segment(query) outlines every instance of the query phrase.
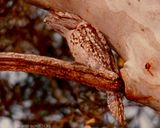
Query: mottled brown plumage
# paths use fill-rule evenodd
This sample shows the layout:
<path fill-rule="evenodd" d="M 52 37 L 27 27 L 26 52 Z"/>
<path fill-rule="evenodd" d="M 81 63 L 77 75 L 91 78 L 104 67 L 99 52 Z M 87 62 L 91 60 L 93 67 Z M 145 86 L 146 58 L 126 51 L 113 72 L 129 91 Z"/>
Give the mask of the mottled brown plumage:
<path fill-rule="evenodd" d="M 115 61 L 114 60 L 113 55 L 107 41 L 101 32 L 93 27 L 92 25 L 83 20 L 79 17 L 73 14 L 67 13 L 57 12 L 56 14 L 55 12 L 51 14 L 45 19 L 45 22 L 54 29 L 59 32 L 67 39 L 70 50 L 76 62 L 88 66 L 93 69 L 100 70 L 104 72 L 107 70 L 113 71 L 117 73 L 118 73 L 118 69 L 115 65 Z M 122 94 L 120 93 L 111 92 L 107 91 L 106 94 L 107 92 L 108 99 L 107 97 L 108 106 L 112 114 L 119 122 L 119 123 L 123 123 L 125 119 L 124 118 L 124 114 L 122 98 Z"/>

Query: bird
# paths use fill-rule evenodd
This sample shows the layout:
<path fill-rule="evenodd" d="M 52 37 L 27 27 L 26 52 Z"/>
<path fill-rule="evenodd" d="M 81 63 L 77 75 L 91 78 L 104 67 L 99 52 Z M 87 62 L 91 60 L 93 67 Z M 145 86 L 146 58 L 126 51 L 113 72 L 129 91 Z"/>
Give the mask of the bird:
<path fill-rule="evenodd" d="M 47 24 L 49 26 L 56 31 L 66 38 L 69 48 L 74 59 L 76 63 L 82 64 L 93 69 L 98 70 L 104 72 L 108 70 L 118 73 L 119 72 L 117 66 L 116 67 L 114 56 L 110 47 L 109 46 L 109 42 L 105 37 L 102 32 L 101 32 L 96 28 L 94 27 L 89 23 L 77 15 L 71 13 L 65 12 L 58 12 L 52 11 L 44 20 Z M 117 92 L 107 91 L 106 90 L 108 107 L 111 113 L 120 124 L 124 124 L 125 120 L 124 112 L 123 99 L 123 95 L 121 92 Z"/>

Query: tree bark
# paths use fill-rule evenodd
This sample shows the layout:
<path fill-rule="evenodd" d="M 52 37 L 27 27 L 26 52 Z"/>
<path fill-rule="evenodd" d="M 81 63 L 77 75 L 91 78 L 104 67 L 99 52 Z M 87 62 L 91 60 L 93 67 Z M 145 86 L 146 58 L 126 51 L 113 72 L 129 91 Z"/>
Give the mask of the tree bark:
<path fill-rule="evenodd" d="M 71 12 L 80 16 L 88 22 L 103 32 L 107 36 L 111 43 L 111 44 L 117 52 L 125 61 L 124 67 L 121 70 L 122 76 L 125 83 L 125 92 L 128 99 L 145 104 L 159 111 L 160 111 L 160 65 L 160 17 L 160 0 L 140 0 L 134 1 L 124 0 L 118 1 L 120 0 L 100 0 L 67 0 L 25 0 L 28 2 L 36 5 L 46 9 Z"/>
<path fill-rule="evenodd" d="M 67 79 L 70 80 L 74 80 L 79 82 L 96 88 L 103 91 L 109 90 L 110 91 L 124 91 L 123 84 L 122 80 L 118 77 L 116 73 L 106 70 L 104 74 L 104 72 L 96 71 L 86 67 L 87 66 L 79 65 L 74 63 L 68 62 L 53 58 L 35 55 L 26 54 L 12 53 L 7 53 L 3 52 L 5 53 L 0 53 L 0 71 L 21 71 L 26 72 L 43 75 L 50 76 Z"/>

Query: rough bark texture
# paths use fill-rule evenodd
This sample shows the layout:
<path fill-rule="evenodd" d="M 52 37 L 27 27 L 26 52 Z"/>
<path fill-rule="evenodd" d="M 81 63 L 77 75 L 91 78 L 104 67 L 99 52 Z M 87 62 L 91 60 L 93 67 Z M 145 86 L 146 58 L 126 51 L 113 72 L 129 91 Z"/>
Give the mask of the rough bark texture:
<path fill-rule="evenodd" d="M 57 77 L 59 78 L 63 78 L 71 80 L 75 80 L 84 84 L 86 84 L 92 87 L 94 87 L 103 91 L 109 90 L 112 91 L 123 91 L 122 85 L 123 85 L 122 81 L 121 80 L 117 75 L 116 73 L 110 71 L 106 71 L 105 74 L 102 72 L 93 70 L 85 66 L 56 59 L 48 57 L 44 57 L 42 56 L 25 54 L 13 53 L 0 53 L 0 71 L 21 71 L 26 72 L 43 75 Z"/>
<path fill-rule="evenodd" d="M 100 0 L 68 0 L 70 1 L 62 0 L 25 0 L 31 3 L 44 8 L 70 12 L 79 15 L 88 22 L 97 27 L 106 35 L 116 50 L 119 54 L 125 61 L 124 67 L 121 70 L 122 76 L 125 83 L 125 89 L 126 95 L 128 99 L 148 105 L 156 110 L 160 111 L 160 95 L 159 97 L 160 89 L 160 55 L 160 17 L 160 1 L 158 0 L 124 0 L 118 1 L 120 0 Z"/>

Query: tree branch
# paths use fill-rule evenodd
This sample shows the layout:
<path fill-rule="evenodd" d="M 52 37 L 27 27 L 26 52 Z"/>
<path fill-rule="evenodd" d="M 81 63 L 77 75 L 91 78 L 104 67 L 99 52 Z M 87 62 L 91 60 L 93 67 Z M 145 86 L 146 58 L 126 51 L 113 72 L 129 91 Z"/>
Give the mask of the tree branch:
<path fill-rule="evenodd" d="M 105 73 L 103 72 L 93 70 L 85 66 L 60 60 L 53 58 L 35 55 L 24 54 L 14 53 L 7 53 L 3 52 L 5 53 L 0 53 L 0 71 L 21 71 L 26 72 L 43 75 L 50 76 L 67 79 L 76 81 L 96 88 L 104 91 L 108 90 L 113 91 L 121 91 L 123 90 L 122 86 L 123 86 L 122 80 L 113 72 L 106 70 Z"/>
<path fill-rule="evenodd" d="M 107 36 L 110 41 L 112 46 L 116 49 L 117 52 L 125 61 L 124 67 L 121 70 L 122 77 L 124 81 L 125 85 L 125 92 L 128 99 L 145 104 L 159 111 L 160 111 L 160 95 L 160 62 L 159 58 L 160 54 L 160 27 L 160 4 L 159 0 L 155 0 L 135 1 L 126 1 L 96 0 L 34 0 L 24 0 L 42 8 L 53 10 L 51 9 L 60 11 L 73 13 L 78 15 L 84 19 L 89 23 L 96 27 Z"/>

